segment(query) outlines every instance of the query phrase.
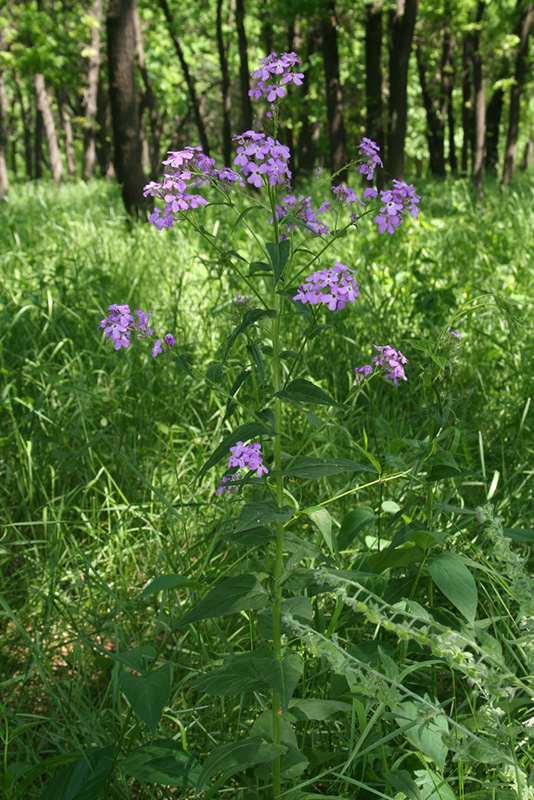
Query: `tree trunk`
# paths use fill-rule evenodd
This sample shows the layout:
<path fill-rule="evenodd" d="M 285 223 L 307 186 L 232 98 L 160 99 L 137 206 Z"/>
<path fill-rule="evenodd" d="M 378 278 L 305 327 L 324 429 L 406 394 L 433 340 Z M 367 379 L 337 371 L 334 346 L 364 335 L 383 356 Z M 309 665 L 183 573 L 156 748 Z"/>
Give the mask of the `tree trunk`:
<path fill-rule="evenodd" d="M 110 99 L 113 134 L 114 163 L 118 181 L 121 186 L 123 200 L 128 214 L 137 214 L 141 208 L 147 205 L 143 197 L 143 187 L 146 181 L 141 164 L 141 142 L 139 128 L 138 108 L 136 92 L 134 51 L 135 43 L 134 24 L 135 0 L 110 0 L 107 17 L 107 39 Z"/>
<path fill-rule="evenodd" d="M 44 158 L 43 149 L 43 132 L 44 126 L 42 113 L 36 105 L 35 110 L 35 124 L 34 147 L 34 171 L 31 176 L 35 180 L 40 180 L 43 176 L 43 162 Z"/>
<path fill-rule="evenodd" d="M 389 23 L 389 122 L 387 156 L 388 171 L 393 178 L 400 180 L 404 180 L 404 165 L 407 116 L 407 85 L 408 67 L 419 0 L 396 0 L 396 10 L 390 12 Z"/>
<path fill-rule="evenodd" d="M 511 180 L 517 152 L 517 141 L 519 125 L 520 107 L 520 98 L 528 68 L 528 40 L 532 24 L 533 2 L 526 2 L 526 0 L 518 0 L 517 8 L 519 12 L 519 20 L 515 32 L 519 39 L 519 44 L 516 58 L 515 73 L 515 82 L 511 90 L 508 130 L 503 172 L 503 184 L 508 185 Z"/>
<path fill-rule="evenodd" d="M 474 124 L 475 132 L 472 174 L 476 197 L 482 197 L 485 133 L 486 122 L 485 117 L 485 96 L 482 69 L 482 56 L 480 50 L 480 28 L 478 27 L 474 32 L 473 78 L 474 94 Z M 480 25 L 485 7 L 485 0 L 479 0 L 477 7 L 476 20 L 477 25 Z"/>
<path fill-rule="evenodd" d="M 101 70 L 99 74 L 97 97 L 96 128 L 96 138 L 95 142 L 96 150 L 96 159 L 98 164 L 101 177 L 109 178 L 113 178 L 115 174 L 110 143 L 111 111 L 109 97 L 109 93 L 105 85 L 103 71 Z"/>
<path fill-rule="evenodd" d="M 428 133 L 426 134 L 428 143 L 430 170 L 433 176 L 445 177 L 444 134 L 445 125 L 441 97 L 437 100 L 431 97 L 426 74 L 426 69 L 420 47 L 416 48 L 416 58 L 421 90 L 426 117 Z M 438 74 L 437 79 L 441 79 Z"/>
<path fill-rule="evenodd" d="M 7 147 L 7 94 L 4 81 L 2 66 L 2 62 L 0 60 L 0 202 L 4 199 L 8 192 L 8 179 L 6 153 Z M 0 29 L 0 52 L 4 50 L 4 40 L 3 33 Z"/>
<path fill-rule="evenodd" d="M 503 104 L 504 92 L 502 88 L 497 88 L 492 95 L 486 109 L 486 140 L 485 169 L 487 173 L 496 177 L 497 175 L 499 138 L 501 117 Z"/>
<path fill-rule="evenodd" d="M 381 64 L 382 50 L 382 33 L 383 29 L 382 18 L 383 4 L 382 0 L 378 0 L 365 7 L 365 41 L 366 101 L 366 130 L 365 135 L 372 140 L 380 147 L 383 161 L 385 156 L 384 149 L 383 107 L 382 92 L 383 77 Z"/>
<path fill-rule="evenodd" d="M 261 23 L 261 33 L 264 44 L 265 55 L 268 56 L 273 50 L 273 38 L 272 15 L 271 10 L 269 7 L 269 0 L 262 0 L 259 15 Z"/>
<path fill-rule="evenodd" d="M 169 28 L 169 32 L 183 72 L 185 81 L 189 92 L 193 112 L 202 150 L 207 155 L 209 155 L 209 145 L 205 125 L 201 113 L 199 100 L 197 96 L 195 86 L 187 63 L 177 35 L 174 30 L 175 27 L 173 18 L 168 5 L 167 0 L 158 0 L 166 18 Z"/>
<path fill-rule="evenodd" d="M 248 93 L 250 88 L 248 57 L 248 48 L 244 22 L 245 11 L 244 4 L 244 0 L 236 0 L 236 9 L 235 13 L 238 38 L 238 43 L 240 62 L 240 82 L 242 111 L 241 116 L 241 127 L 243 132 L 251 129 L 253 122 L 253 116 L 251 99 Z"/>
<path fill-rule="evenodd" d="M 222 99 L 222 109 L 223 115 L 222 124 L 223 146 L 223 158 L 225 166 L 231 166 L 232 158 L 231 119 L 231 102 L 230 79 L 227 56 L 227 50 L 225 46 L 222 27 L 222 14 L 223 0 L 217 0 L 216 32 L 217 36 L 217 42 L 221 75 Z"/>
<path fill-rule="evenodd" d="M 151 179 L 156 180 L 161 171 L 160 145 L 161 133 L 161 127 L 150 76 L 145 63 L 141 29 L 140 22 L 137 10 L 135 10 L 134 17 L 134 25 L 136 49 L 137 61 L 145 89 L 141 106 L 148 109 L 151 133 L 150 143 L 148 147 L 147 169 L 150 173 Z"/>
<path fill-rule="evenodd" d="M 316 147 L 320 130 L 320 123 L 316 121 L 312 123 L 309 116 L 309 108 L 311 104 L 309 97 L 310 84 L 309 77 L 310 73 L 309 67 L 301 88 L 301 107 L 299 119 L 300 125 L 297 150 L 298 154 L 296 168 L 296 174 L 301 173 L 308 173 L 312 171 L 314 167 L 316 155 Z M 315 51 L 317 40 L 317 30 L 313 29 L 308 34 L 306 41 L 306 54 L 305 61 L 309 66 L 311 57 Z"/>
<path fill-rule="evenodd" d="M 58 105 L 64 133 L 67 170 L 70 177 L 75 176 L 76 172 L 76 168 L 74 147 L 72 127 L 71 119 L 68 108 L 68 95 L 66 90 L 63 89 L 58 92 Z"/>
<path fill-rule="evenodd" d="M 64 174 L 62 161 L 58 143 L 54 119 L 46 91 L 44 77 L 41 73 L 34 74 L 34 82 L 37 106 L 41 114 L 45 132 L 50 160 L 50 165 L 54 181 L 59 185 L 63 182 Z"/>
<path fill-rule="evenodd" d="M 457 163 L 455 139 L 455 122 L 453 98 L 453 92 L 455 80 L 453 55 L 455 46 L 455 38 L 453 33 L 447 29 L 444 34 L 443 51 L 443 90 L 445 98 L 448 133 L 449 154 L 448 159 L 451 172 L 456 174 L 457 170 Z"/>
<path fill-rule="evenodd" d="M 31 133 L 32 128 L 31 119 L 31 108 L 27 111 L 25 107 L 22 93 L 18 79 L 14 75 L 14 82 L 15 90 L 20 109 L 20 113 L 22 124 L 26 174 L 28 180 L 33 180 L 33 157 Z"/>
<path fill-rule="evenodd" d="M 95 19 L 91 30 L 90 53 L 87 76 L 87 82 L 84 99 L 85 115 L 84 149 L 82 167 L 82 178 L 86 181 L 94 176 L 96 161 L 97 115 L 97 101 L 101 58 L 100 51 L 100 27 L 103 10 L 103 0 L 93 0 L 91 16 Z"/>
<path fill-rule="evenodd" d="M 338 173 L 338 179 L 342 182 L 347 182 L 347 172 L 345 168 L 347 161 L 343 98 L 340 79 L 337 34 L 337 22 L 335 4 L 335 0 L 327 0 L 321 21 L 321 39 L 324 67 L 329 138 L 330 148 L 330 164 L 332 173 Z"/>

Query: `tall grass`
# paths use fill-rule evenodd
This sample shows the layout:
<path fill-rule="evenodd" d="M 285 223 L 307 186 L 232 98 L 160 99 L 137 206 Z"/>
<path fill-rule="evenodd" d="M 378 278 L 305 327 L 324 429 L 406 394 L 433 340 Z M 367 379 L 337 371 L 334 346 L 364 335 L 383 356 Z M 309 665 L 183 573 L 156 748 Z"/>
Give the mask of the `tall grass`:
<path fill-rule="evenodd" d="M 0 212 L 1 304 L 0 517 L 2 713 L 6 797 L 38 798 L 54 771 L 91 747 L 115 743 L 124 754 L 152 738 L 119 691 L 120 654 L 149 645 L 173 665 L 172 694 L 157 733 L 175 738 L 202 757 L 261 711 L 261 701 L 209 696 L 191 688 L 192 680 L 228 655 L 247 649 L 254 634 L 248 613 L 176 631 L 176 622 L 199 586 L 139 597 L 149 579 L 170 572 L 197 582 L 257 568 L 254 546 L 228 550 L 223 526 L 232 508 L 214 496 L 215 475 L 195 484 L 192 478 L 233 423 L 225 418 L 226 404 L 208 383 L 192 378 L 174 362 L 163 364 L 140 350 L 115 352 L 104 344 L 98 324 L 112 301 L 155 311 L 159 328 L 173 331 L 190 368 L 205 371 L 228 334 L 231 293 L 246 290 L 216 257 L 180 229 L 158 233 L 149 225 L 128 226 L 115 187 L 96 182 L 56 188 L 48 184 L 16 186 Z M 519 627 L 518 585 L 531 579 L 530 547 L 533 542 L 532 289 L 534 282 L 534 185 L 526 176 L 509 191 L 488 183 L 483 201 L 475 206 L 465 182 L 427 183 L 420 187 L 425 213 L 402 236 L 386 237 L 366 230 L 340 240 L 339 257 L 356 270 L 362 297 L 353 311 L 336 315 L 336 334 L 305 354 L 299 370 L 343 400 L 351 388 L 350 368 L 367 362 L 374 344 L 392 343 L 409 357 L 409 382 L 395 393 L 385 387 L 348 404 L 344 415 L 324 413 L 311 419 L 296 410 L 291 417 L 287 444 L 306 453 L 362 460 L 361 444 L 381 465 L 385 477 L 354 493 L 344 474 L 309 482 L 291 479 L 287 490 L 309 507 L 326 497 L 341 496 L 329 507 L 343 550 L 339 567 L 369 569 L 368 557 L 390 543 L 401 526 L 422 515 L 428 529 L 468 560 L 482 564 L 477 581 L 488 650 L 498 646 L 515 679 L 528 685 L 534 664 Z M 484 691 L 443 666 L 438 654 L 456 625 L 444 596 L 437 597 L 420 564 L 406 561 L 383 596 L 375 586 L 355 616 L 351 591 L 316 595 L 312 620 L 296 620 L 304 645 L 317 651 L 334 631 L 351 645 L 355 663 L 340 665 L 328 647 L 306 679 L 320 697 L 353 703 L 350 715 L 313 727 L 305 721 L 298 732 L 311 764 L 308 791 L 335 797 L 530 798 L 525 778 L 532 766 L 531 697 L 520 690 L 501 701 L 499 715 L 483 703 Z M 372 670 L 383 664 L 376 642 L 390 662 L 391 690 L 436 698 L 460 726 L 447 732 L 453 753 L 444 790 L 424 783 L 435 775 L 420 739 L 397 733 L 406 721 L 387 714 L 383 683 L 359 696 L 357 678 L 373 686 Z M 389 482 L 387 473 L 410 471 L 431 428 L 454 454 L 460 470 L 428 487 L 406 478 Z M 439 375 L 436 394 L 423 405 L 425 353 L 410 342 L 433 341 L 448 324 L 462 331 L 462 346 L 453 355 L 453 369 Z M 410 638 L 391 634 L 396 601 L 407 597 L 433 609 L 438 624 L 428 629 L 422 611 L 413 623 L 437 657 L 412 679 L 402 668 L 424 660 L 422 647 Z M 498 564 L 513 564 L 479 528 L 473 510 L 490 500 L 504 523 L 503 537 L 525 561 L 500 573 Z M 173 789 L 134 780 L 116 770 L 103 795 L 112 798 L 176 796 Z M 394 781 L 392 770 L 427 770 L 418 791 Z M 230 236 L 231 224 L 212 207 L 205 215 L 205 228 Z M 283 331 L 285 348 L 298 350 L 304 331 L 289 317 Z M 222 787 L 220 797 L 256 798 L 254 783 Z M 465 731 L 491 731 L 477 759 Z M 503 745 L 514 756 L 508 773 L 490 749 Z M 488 690 L 502 691 L 503 670 L 485 678 Z M 233 237 L 231 247 L 252 259 L 246 241 Z M 247 383 L 239 392 L 240 403 L 253 402 Z M 309 541 L 322 542 L 310 524 Z M 487 523 L 498 538 L 499 522 Z"/>

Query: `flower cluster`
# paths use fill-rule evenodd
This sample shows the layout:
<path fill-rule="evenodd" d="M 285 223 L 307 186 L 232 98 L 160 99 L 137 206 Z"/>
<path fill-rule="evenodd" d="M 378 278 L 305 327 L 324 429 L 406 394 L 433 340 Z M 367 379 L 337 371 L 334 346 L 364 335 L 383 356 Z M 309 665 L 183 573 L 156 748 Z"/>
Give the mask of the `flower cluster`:
<path fill-rule="evenodd" d="M 288 165 L 290 154 L 289 148 L 263 132 L 255 132 L 251 130 L 233 138 L 238 141 L 237 155 L 233 162 L 247 178 L 248 182 L 259 189 L 263 184 L 263 174 L 267 177 L 270 185 L 289 183 L 291 175 Z"/>
<path fill-rule="evenodd" d="M 226 167 L 217 167 L 215 160 L 205 155 L 199 147 L 187 147 L 181 151 L 168 151 L 169 157 L 161 163 L 166 167 L 162 183 L 152 181 L 144 187 L 143 195 L 164 199 L 166 205 L 163 210 L 156 206 L 148 219 L 160 230 L 164 227 L 173 227 L 174 215 L 196 209 L 201 205 L 206 205 L 207 201 L 203 196 L 197 193 L 191 192 L 192 188 L 200 188 L 205 184 L 216 182 L 228 185 L 238 182 L 243 185 L 241 177 L 234 171 Z"/>
<path fill-rule="evenodd" d="M 400 352 L 388 345 L 382 346 L 373 345 L 380 353 L 371 360 L 377 368 L 381 368 L 386 371 L 385 378 L 392 380 L 396 387 L 399 379 L 407 380 L 404 370 L 403 365 L 407 363 L 407 358 Z M 360 383 L 374 371 L 370 364 L 354 368 L 356 381 Z"/>
<path fill-rule="evenodd" d="M 455 331 L 451 331 L 450 325 L 447 330 L 451 337 L 455 337 L 458 341 L 459 342 L 461 342 L 462 338 L 461 334 L 460 334 L 459 330 Z"/>
<path fill-rule="evenodd" d="M 358 171 L 361 174 L 366 175 L 367 180 L 372 180 L 377 166 L 383 167 L 383 163 L 378 154 L 380 148 L 375 142 L 366 137 L 364 137 L 358 146 L 359 153 L 363 160 L 363 162 Z"/>
<path fill-rule="evenodd" d="M 420 210 L 417 203 L 420 201 L 420 196 L 416 194 L 415 188 L 404 181 L 400 181 L 393 179 L 393 189 L 381 190 L 380 195 L 380 199 L 383 205 L 379 210 L 381 212 L 373 219 L 378 225 L 379 234 L 386 232 L 393 234 L 395 230 L 404 220 L 404 213 L 409 212 L 413 217 L 417 218 Z M 370 196 L 377 197 L 378 194 L 376 189 L 369 188 L 364 192 L 364 196 Z"/>
<path fill-rule="evenodd" d="M 286 87 L 290 82 L 300 86 L 304 77 L 303 73 L 290 71 L 300 60 L 295 52 L 278 54 L 272 52 L 269 56 L 259 59 L 261 67 L 251 73 L 251 77 L 258 79 L 256 86 L 249 90 L 249 95 L 257 99 L 265 96 L 269 103 L 277 102 L 286 95 Z"/>
<path fill-rule="evenodd" d="M 134 312 L 140 318 L 136 322 L 128 304 L 113 304 L 108 307 L 109 315 L 100 322 L 100 327 L 104 329 L 107 341 L 111 340 L 115 349 L 125 348 L 129 346 L 131 333 L 134 333 L 138 339 L 153 337 L 154 329 L 148 327 L 149 317 L 153 312 L 144 312 L 138 309 Z M 170 332 L 162 340 L 157 338 L 152 351 L 153 358 L 175 345 L 176 341 Z"/>
<path fill-rule="evenodd" d="M 310 229 L 317 235 L 328 234 L 330 228 L 317 218 L 316 214 L 324 214 L 331 201 L 324 201 L 315 213 L 311 206 L 311 196 L 305 197 L 301 194 L 297 198 L 294 194 L 280 199 L 280 205 L 275 205 L 275 210 L 277 221 L 288 215 L 298 218 Z M 286 238 L 287 234 L 292 230 L 298 228 L 298 223 L 287 220 L 285 226 L 285 234 L 281 234 L 280 239 Z M 273 219 L 270 220 L 272 225 Z"/>
<path fill-rule="evenodd" d="M 258 478 L 265 474 L 270 471 L 263 465 L 263 456 L 260 443 L 254 443 L 246 446 L 242 441 L 238 441 L 235 446 L 230 448 L 231 455 L 228 459 L 228 467 L 234 467 L 245 468 L 247 465 L 251 470 L 255 471 Z"/>
<path fill-rule="evenodd" d="M 347 303 L 353 303 L 359 294 L 358 286 L 353 276 L 354 271 L 347 266 L 336 261 L 333 268 L 316 271 L 306 279 L 305 283 L 300 286 L 293 300 L 298 300 L 305 304 L 315 305 L 319 303 L 327 304 L 330 310 L 343 309 Z"/>
<path fill-rule="evenodd" d="M 226 474 L 220 479 L 218 487 L 216 491 L 216 495 L 227 494 L 233 494 L 237 492 L 239 487 L 232 482 L 239 480 L 242 476 L 242 472 L 239 468 L 235 473 L 231 474 Z"/>

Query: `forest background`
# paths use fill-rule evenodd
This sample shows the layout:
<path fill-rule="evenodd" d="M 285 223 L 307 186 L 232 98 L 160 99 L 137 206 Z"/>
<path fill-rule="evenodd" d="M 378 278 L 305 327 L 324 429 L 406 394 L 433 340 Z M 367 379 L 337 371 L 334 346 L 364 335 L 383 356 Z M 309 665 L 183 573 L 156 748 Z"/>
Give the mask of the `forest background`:
<path fill-rule="evenodd" d="M 534 110 L 529 42 L 534 4 L 525 0 L 298 0 L 137 0 L 6 0 L 0 7 L 0 709 L 0 796 L 33 800 L 229 797 L 233 800 L 306 800 L 316 797 L 368 800 L 532 800 L 534 796 L 534 583 L 532 563 L 534 485 L 532 287 L 534 283 Z M 309 228 L 291 232 L 302 265 L 328 240 L 357 277 L 360 295 L 351 307 L 305 317 L 309 307 L 283 306 L 279 373 L 302 390 L 276 399 L 270 312 L 254 308 L 245 326 L 236 297 L 259 287 L 264 299 L 280 276 L 269 210 L 260 205 L 266 188 L 242 192 L 234 207 L 214 203 L 160 232 L 145 222 L 152 208 L 142 186 L 161 179 L 166 151 L 199 145 L 219 162 L 234 168 L 235 137 L 258 122 L 268 128 L 267 106 L 250 97 L 251 73 L 269 52 L 297 51 L 305 78 L 281 102 L 279 138 L 290 149 L 294 192 L 331 204 L 324 217 L 335 236 L 309 236 Z M 374 175 L 377 190 L 405 178 L 421 197 L 421 212 L 389 236 L 368 218 L 341 225 L 346 208 L 333 202 L 331 175 L 360 194 L 369 183 L 346 167 L 364 135 L 378 142 L 385 167 Z M 153 311 L 158 330 L 173 332 L 177 347 L 152 359 L 145 341 L 115 352 L 98 326 L 112 302 Z M 269 479 L 247 478 L 237 494 L 216 494 L 229 437 L 251 424 L 265 448 Z M 386 341 L 405 353 L 407 381 L 358 383 L 354 370 Z M 283 634 L 283 658 L 273 666 L 267 604 L 275 593 L 293 624 Z M 272 464 L 270 419 L 278 399 L 284 402 L 284 472 Z M 285 526 L 284 577 L 275 582 L 269 560 L 274 531 Z M 268 504 L 274 480 L 280 486 L 284 513 Z M 281 730 L 275 731 L 273 696 L 283 708 Z"/>

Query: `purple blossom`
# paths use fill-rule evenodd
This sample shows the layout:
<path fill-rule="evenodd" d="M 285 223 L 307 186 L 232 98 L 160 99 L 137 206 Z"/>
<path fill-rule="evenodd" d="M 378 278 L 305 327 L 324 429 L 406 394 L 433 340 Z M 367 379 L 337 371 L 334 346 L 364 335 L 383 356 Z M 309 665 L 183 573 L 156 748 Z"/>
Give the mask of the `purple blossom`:
<path fill-rule="evenodd" d="M 237 292 L 234 299 L 232 299 L 232 304 L 237 307 L 237 306 L 246 305 L 251 301 L 252 297 L 252 295 L 246 295 L 243 297 L 240 296 Z"/>
<path fill-rule="evenodd" d="M 450 327 L 450 325 L 447 330 L 451 337 L 452 336 L 457 338 L 460 343 L 462 339 L 462 337 L 460 333 L 459 330 L 455 331 L 452 331 Z"/>
<path fill-rule="evenodd" d="M 250 130 L 233 138 L 238 141 L 237 154 L 234 163 L 246 177 L 248 182 L 258 188 L 263 185 L 263 175 L 267 177 L 270 185 L 283 184 L 290 181 L 291 175 L 288 165 L 290 154 L 289 148 L 265 133 Z"/>
<path fill-rule="evenodd" d="M 269 471 L 263 464 L 263 456 L 260 443 L 254 443 L 246 446 L 242 441 L 238 441 L 235 446 L 230 448 L 231 455 L 228 459 L 228 467 L 234 467 L 245 468 L 247 465 L 251 470 L 255 471 L 259 479 L 263 474 L 267 474 Z"/>
<path fill-rule="evenodd" d="M 239 487 L 236 485 L 228 485 L 229 481 L 230 482 L 236 481 L 240 479 L 242 475 L 242 471 L 239 469 L 232 474 L 226 474 L 220 479 L 218 487 L 216 491 L 216 495 L 220 495 L 224 493 L 233 494 L 237 492 Z"/>
<path fill-rule="evenodd" d="M 417 195 L 413 186 L 408 184 L 404 181 L 400 181 L 393 179 L 393 189 L 381 190 L 380 195 L 380 199 L 383 204 L 379 210 L 381 211 L 374 219 L 378 226 L 379 233 L 387 232 L 393 234 L 395 230 L 404 220 L 405 213 L 408 212 L 414 217 L 418 216 L 420 210 L 417 204 L 420 200 L 420 196 Z M 373 193 L 377 190 L 371 190 Z M 371 195 L 370 191 L 366 190 Z"/>
<path fill-rule="evenodd" d="M 332 192 L 336 195 L 338 200 L 340 204 L 348 206 L 352 204 L 357 201 L 360 205 L 364 206 L 365 204 L 358 196 L 353 190 L 346 186 L 341 185 L 332 187 Z"/>
<path fill-rule="evenodd" d="M 281 220 L 289 214 L 303 221 L 307 227 L 311 229 L 315 235 L 329 234 L 329 228 L 321 221 L 317 218 L 316 214 L 324 214 L 330 204 L 330 201 L 324 201 L 315 213 L 311 206 L 311 196 L 305 197 L 301 194 L 297 198 L 294 194 L 280 199 L 280 205 L 275 205 L 275 211 L 277 220 Z M 299 228 L 298 224 L 290 221 L 286 221 L 285 228 L 286 236 L 291 230 Z M 284 233 L 280 238 L 285 238 Z M 272 217 L 270 222 L 273 223 Z"/>
<path fill-rule="evenodd" d="M 286 94 L 286 85 L 290 83 L 301 85 L 304 77 L 303 73 L 290 71 L 300 60 L 295 52 L 278 54 L 272 52 L 269 56 L 259 59 L 261 67 L 251 73 L 251 77 L 256 78 L 257 82 L 256 86 L 249 90 L 249 96 L 259 99 L 264 96 L 269 103 L 278 103 Z"/>
<path fill-rule="evenodd" d="M 371 365 L 365 365 L 358 368 L 358 367 L 354 368 L 356 382 L 359 383 L 363 382 L 366 377 L 373 373 L 373 369 Z"/>
<path fill-rule="evenodd" d="M 307 278 L 305 283 L 300 286 L 293 300 L 299 300 L 305 304 L 315 305 L 319 303 L 327 304 L 330 310 L 343 309 L 347 303 L 353 303 L 359 294 L 359 288 L 353 276 L 354 271 L 347 266 L 336 261 L 334 267 L 329 270 L 327 269 L 317 271 Z"/>
<path fill-rule="evenodd" d="M 112 341 L 115 349 L 129 346 L 132 332 L 139 339 L 152 338 L 155 329 L 148 327 L 149 318 L 153 312 L 144 312 L 140 310 L 134 311 L 140 319 L 136 322 L 127 304 L 119 305 L 113 304 L 108 307 L 109 315 L 99 323 L 107 338 Z M 177 340 L 169 333 L 162 339 L 156 339 L 152 352 L 153 357 L 175 345 Z"/>
<path fill-rule="evenodd" d="M 361 174 L 366 175 L 367 180 L 372 180 L 377 166 L 383 167 L 382 161 L 378 154 L 380 148 L 375 142 L 365 136 L 358 146 L 359 153 L 363 160 L 363 164 L 359 168 L 358 172 Z"/>
<path fill-rule="evenodd" d="M 402 365 L 407 363 L 407 358 L 400 352 L 388 345 L 384 346 L 373 345 L 380 353 L 371 360 L 378 366 L 389 372 L 384 376 L 388 379 L 391 379 L 396 387 L 398 384 L 398 379 L 400 378 L 406 381 L 407 379 Z"/>

